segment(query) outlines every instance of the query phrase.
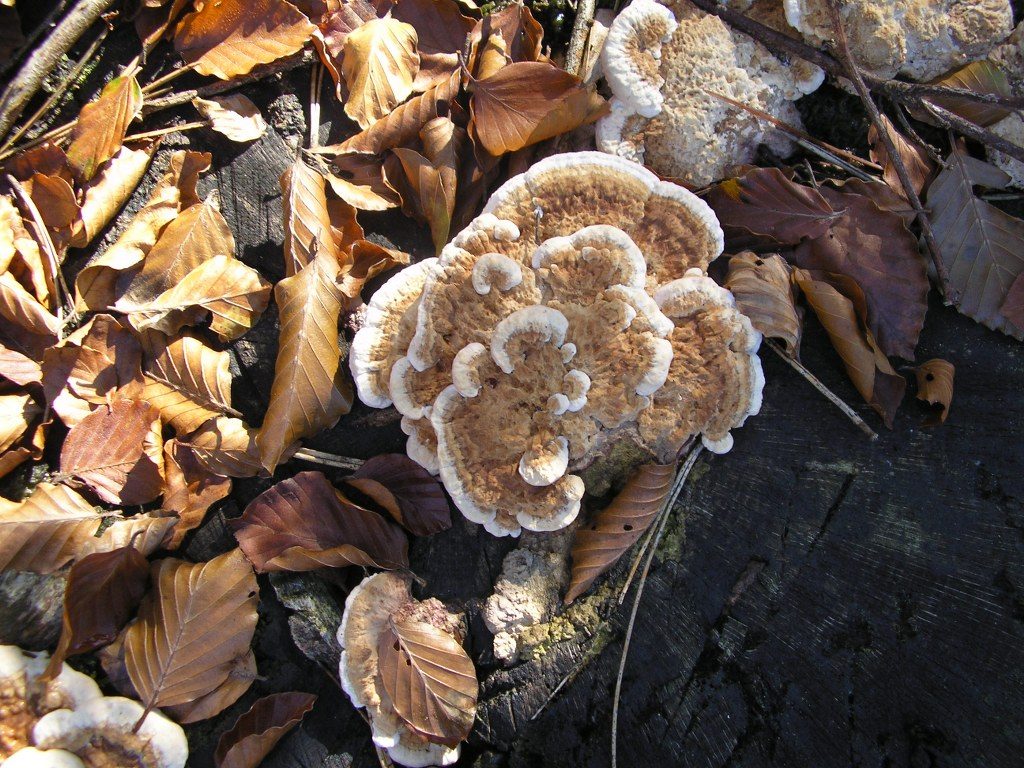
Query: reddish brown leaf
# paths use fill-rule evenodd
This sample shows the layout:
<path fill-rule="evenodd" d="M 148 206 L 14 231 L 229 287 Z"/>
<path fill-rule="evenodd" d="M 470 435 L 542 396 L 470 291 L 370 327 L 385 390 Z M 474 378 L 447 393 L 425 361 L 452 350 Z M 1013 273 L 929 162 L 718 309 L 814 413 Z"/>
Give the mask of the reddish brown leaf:
<path fill-rule="evenodd" d="M 81 209 L 71 186 L 66 180 L 58 176 L 53 176 L 37 173 L 25 185 L 49 233 L 58 253 L 63 254 L 73 239 L 76 226 L 80 226 Z M 54 293 L 51 285 L 50 294 Z"/>
<path fill-rule="evenodd" d="M 953 398 L 954 386 L 955 367 L 947 361 L 940 359 L 930 359 L 915 368 L 917 384 L 917 399 L 936 407 L 935 411 L 923 422 L 923 426 L 930 427 L 937 426 L 945 422 L 948 417 L 950 406 Z"/>
<path fill-rule="evenodd" d="M 63 660 L 68 656 L 95 650 L 115 640 L 122 628 L 126 624 L 146 592 L 149 576 L 149 563 L 139 550 L 130 545 L 105 552 L 90 554 L 74 563 L 70 570 L 64 597 L 62 628 L 60 640 L 47 669 L 47 674 L 52 677 L 59 673 Z"/>
<path fill-rule="evenodd" d="M 411 190 L 411 201 L 414 211 L 429 224 L 436 254 L 440 254 L 441 250 L 448 242 L 451 220 L 455 205 L 457 173 L 453 166 L 445 166 L 437 167 L 426 158 L 414 150 L 396 147 L 393 151 L 400 161 Z"/>
<path fill-rule="evenodd" d="M 210 506 L 228 495 L 231 489 L 231 479 L 212 474 L 198 461 L 188 447 L 173 439 L 164 445 L 166 479 L 162 503 L 163 508 L 177 514 L 179 519 L 172 536 L 165 544 L 166 549 L 176 549 L 181 543 L 186 533 L 201 524 Z"/>
<path fill-rule="evenodd" d="M 190 703 L 220 688 L 238 663 L 249 654 L 257 619 L 258 586 L 251 567 L 237 548 L 206 563 L 193 564 L 172 558 L 164 558 L 151 566 L 154 588 L 143 601 L 137 620 L 129 626 L 124 638 L 124 661 L 130 679 L 146 709 Z"/>
<path fill-rule="evenodd" d="M 842 209 L 835 210 L 818 191 L 791 181 L 782 171 L 774 168 L 754 168 L 738 179 L 729 179 L 715 186 L 705 199 L 715 212 L 725 232 L 727 247 L 730 251 L 776 249 L 782 246 L 795 246 L 806 238 L 813 239 L 824 235 L 842 213 Z"/>
<path fill-rule="evenodd" d="M 215 765 L 219 768 L 256 768 L 275 746 L 312 708 L 317 698 L 314 694 L 296 692 L 274 694 L 258 699 L 245 714 L 241 715 L 232 727 L 221 735 L 214 754 Z"/>
<path fill-rule="evenodd" d="M 1018 328 L 1024 328 L 1024 272 L 1020 272 L 1016 277 L 1011 285 L 999 310 L 1001 315 Z"/>
<path fill-rule="evenodd" d="M 753 326 L 765 336 L 782 340 L 789 354 L 794 357 L 798 355 L 802 329 L 801 311 L 797 308 L 795 288 L 790 278 L 791 268 L 778 254 L 758 255 L 748 251 L 732 257 L 729 262 L 728 275 L 724 285 L 734 294 L 739 310 L 750 319 Z"/>
<path fill-rule="evenodd" d="M 160 494 L 163 474 L 162 440 L 159 411 L 143 401 L 118 400 L 109 407 L 101 407 L 87 416 L 69 432 L 61 451 L 60 466 L 62 474 L 82 480 L 104 501 L 114 504 L 142 504 L 153 500 Z"/>
<path fill-rule="evenodd" d="M 573 544 L 571 581 L 563 602 L 568 605 L 587 590 L 599 576 L 610 568 L 644 533 L 662 510 L 675 478 L 676 464 L 646 464 L 633 475 L 608 507 L 601 511 L 590 525 L 578 528 Z"/>
<path fill-rule="evenodd" d="M 325 567 L 343 567 L 349 565 L 383 568 L 408 567 L 406 537 L 400 530 L 380 516 L 346 500 L 320 472 L 303 472 L 290 479 L 278 483 L 252 501 L 238 520 L 231 522 L 240 546 L 259 572 L 287 570 L 302 571 Z"/>
<path fill-rule="evenodd" d="M 919 196 L 922 192 L 936 167 L 924 150 L 904 137 L 883 114 L 882 120 L 887 133 L 893 142 L 910 178 L 914 190 Z M 872 160 L 883 167 L 883 178 L 891 189 L 904 196 L 904 191 L 894 164 L 890 160 L 885 144 L 880 138 L 876 128 L 873 123 L 868 132 L 869 153 Z"/>
<path fill-rule="evenodd" d="M 162 708 L 165 713 L 177 722 L 184 724 L 205 720 L 215 716 L 234 703 L 245 694 L 254 682 L 259 679 L 254 652 L 250 650 L 230 663 L 228 675 L 224 682 L 208 693 L 195 699 L 176 705 L 166 706 Z"/>
<path fill-rule="evenodd" d="M 221 417 L 208 422 L 187 438 L 186 444 L 201 464 L 214 474 L 230 477 L 252 477 L 267 473 L 260 461 L 259 450 L 256 441 L 257 431 L 238 419 Z M 282 455 L 281 461 L 288 460 L 299 445 L 293 442 Z"/>
<path fill-rule="evenodd" d="M 479 43 L 484 42 L 493 35 L 500 34 L 504 41 L 507 53 L 513 62 L 536 62 L 541 56 L 541 49 L 543 34 L 543 29 L 533 16 L 526 4 L 512 3 L 500 11 L 486 16 L 477 23 L 471 33 L 474 52 L 480 49 Z M 471 64 L 476 64 L 471 54 Z"/>
<path fill-rule="evenodd" d="M 425 536 L 448 529 L 451 525 L 450 511 L 447 500 L 437 479 L 419 465 L 403 454 L 385 454 L 370 459 L 361 466 L 346 482 L 369 497 L 386 510 L 395 520 L 416 536 Z"/>
<path fill-rule="evenodd" d="M 142 106 L 143 98 L 141 89 L 134 76 L 122 75 L 113 79 L 105 86 L 98 99 L 83 107 L 71 134 L 71 143 L 67 150 L 67 159 L 78 181 L 85 182 L 92 178 L 100 166 L 115 156 L 120 149 L 129 126 Z"/>
<path fill-rule="evenodd" d="M 380 679 L 397 712 L 408 726 L 431 742 L 454 746 L 467 737 L 475 719 L 478 689 L 475 668 L 472 661 L 454 637 L 429 623 L 411 620 L 396 620 L 392 618 L 380 635 L 377 648 Z"/>
<path fill-rule="evenodd" d="M 970 63 L 958 70 L 933 81 L 937 85 L 967 90 L 977 94 L 983 94 L 1012 97 L 1013 91 L 1006 74 L 997 66 L 985 60 Z M 995 124 L 1009 115 L 1011 110 L 1001 105 L 982 103 L 954 96 L 949 97 L 929 95 L 926 100 L 957 114 L 972 122 L 985 127 Z M 919 115 L 915 111 L 915 115 L 928 122 L 934 122 L 934 118 L 927 112 Z"/>
<path fill-rule="evenodd" d="M 270 63 L 300 50 L 310 38 L 315 27 L 298 9 L 285 0 L 221 0 L 205 3 L 196 11 L 183 18 L 175 34 L 175 48 L 187 62 L 194 63 L 199 74 L 212 75 L 225 80 L 248 73 L 257 65 Z"/>

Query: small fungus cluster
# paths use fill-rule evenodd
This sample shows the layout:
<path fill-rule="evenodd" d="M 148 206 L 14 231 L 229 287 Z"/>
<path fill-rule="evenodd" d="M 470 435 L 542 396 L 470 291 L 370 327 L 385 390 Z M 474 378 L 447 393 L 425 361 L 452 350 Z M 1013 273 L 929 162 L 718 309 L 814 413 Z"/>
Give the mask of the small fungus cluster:
<path fill-rule="evenodd" d="M 584 152 L 549 157 L 502 186 L 475 220 L 435 258 L 413 265 L 392 278 L 373 296 L 351 350 L 351 366 L 361 399 L 376 408 L 394 404 L 401 413 L 410 456 L 439 476 L 463 515 L 497 535 L 518 535 L 521 529 L 548 531 L 563 528 L 577 516 L 585 484 L 577 474 L 618 441 L 632 440 L 661 461 L 670 461 L 689 438 L 699 433 L 708 448 L 722 453 L 732 447 L 731 429 L 759 410 L 763 379 L 756 351 L 761 337 L 735 308 L 732 296 L 703 273 L 723 249 L 723 234 L 709 206 L 683 188 L 661 180 L 636 163 L 602 153 Z"/>

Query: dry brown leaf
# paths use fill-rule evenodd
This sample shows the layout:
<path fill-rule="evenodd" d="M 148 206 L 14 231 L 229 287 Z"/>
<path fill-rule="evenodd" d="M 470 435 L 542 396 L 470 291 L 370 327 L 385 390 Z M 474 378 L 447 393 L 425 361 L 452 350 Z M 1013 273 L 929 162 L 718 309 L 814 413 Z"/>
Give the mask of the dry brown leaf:
<path fill-rule="evenodd" d="M 329 174 L 326 178 L 334 193 L 343 201 L 359 210 L 380 211 L 395 207 L 401 203 L 398 193 L 385 181 L 379 158 L 361 153 L 351 153 L 335 158 L 335 170 L 343 176 Z"/>
<path fill-rule="evenodd" d="M 128 321 L 139 332 L 152 329 L 171 336 L 185 325 L 198 323 L 209 314 L 211 330 L 223 341 L 235 340 L 253 326 L 269 303 L 270 285 L 256 271 L 230 256 L 218 255 L 201 264 L 190 272 L 185 278 L 163 293 L 143 303 L 132 303 L 123 299 L 115 303 L 114 308 L 128 314 Z"/>
<path fill-rule="evenodd" d="M 37 173 L 41 173 L 52 176 L 59 176 L 70 183 L 74 179 L 67 162 L 66 152 L 51 141 L 45 141 L 38 145 L 21 151 L 4 161 L 3 168 L 5 172 L 11 174 L 20 181 L 25 182 Z"/>
<path fill-rule="evenodd" d="M 171 0 L 165 2 L 156 3 L 144 2 L 143 7 L 138 10 L 134 20 L 136 31 L 147 52 L 166 35 L 184 10 L 192 5 L 191 0 Z"/>
<path fill-rule="evenodd" d="M 144 176 L 159 144 L 159 140 L 140 143 L 137 147 L 122 146 L 115 156 L 99 169 L 96 175 L 81 189 L 81 227 L 75 232 L 71 245 L 75 247 L 84 248 L 105 228 L 136 189 Z"/>
<path fill-rule="evenodd" d="M 137 607 L 147 589 L 149 577 L 149 562 L 133 545 L 85 556 L 73 564 L 69 572 L 64 598 L 60 639 L 46 670 L 46 675 L 51 678 L 60 673 L 62 664 L 66 657 L 95 650 L 114 641 Z"/>
<path fill-rule="evenodd" d="M 471 659 L 454 637 L 430 624 L 409 619 L 399 620 L 392 618 L 380 634 L 377 650 L 381 682 L 399 716 L 413 731 L 433 742 L 453 747 L 468 736 L 476 714 L 478 687 L 475 668 Z"/>
<path fill-rule="evenodd" d="M 64 179 L 59 176 L 53 176 L 37 173 L 30 178 L 24 185 L 40 215 L 58 254 L 63 254 L 75 236 L 75 230 L 81 226 L 81 210 L 71 185 Z M 54 293 L 53 286 L 49 286 L 48 294 Z"/>
<path fill-rule="evenodd" d="M 42 380 L 43 372 L 40 364 L 18 351 L 0 344 L 0 377 L 5 378 L 19 386 L 27 386 L 31 384 L 39 384 Z"/>
<path fill-rule="evenodd" d="M 220 688 L 228 679 L 235 665 L 249 654 L 257 619 L 258 586 L 252 568 L 238 549 L 204 563 L 194 564 L 172 558 L 165 558 L 152 565 L 153 589 L 143 601 L 137 620 L 129 626 L 124 639 L 124 661 L 130 680 L 147 710 L 191 703 Z"/>
<path fill-rule="evenodd" d="M 895 127 L 888 118 L 882 115 L 882 121 L 889 136 L 893 142 L 906 169 L 915 192 L 919 195 L 922 193 L 935 169 L 935 165 L 924 150 L 903 136 Z M 877 128 L 872 124 L 868 132 L 869 153 L 872 160 L 883 167 L 883 177 L 887 185 L 898 194 L 905 197 L 902 185 L 894 165 L 890 160 L 885 144 L 880 138 Z"/>
<path fill-rule="evenodd" d="M 313 693 L 288 692 L 269 695 L 257 700 L 247 712 L 240 716 L 233 726 L 221 735 L 214 754 L 216 768 L 256 768 L 277 744 L 312 708 L 317 698 Z"/>
<path fill-rule="evenodd" d="M 153 190 L 146 204 L 133 218 L 124 232 L 112 246 L 81 270 L 75 284 L 79 309 L 101 309 L 112 305 L 115 300 L 115 284 L 119 274 L 140 264 L 154 247 L 165 227 L 176 218 L 180 210 L 191 208 L 199 202 L 196 192 L 196 186 L 199 174 L 209 168 L 212 156 L 208 153 L 178 151 L 172 155 L 167 172 Z"/>
<path fill-rule="evenodd" d="M 257 437 L 263 466 L 272 474 L 280 461 L 285 449 L 293 443 L 332 426 L 352 407 L 352 390 L 341 362 L 338 325 L 345 298 L 335 281 L 339 271 L 338 263 L 326 253 L 320 253 L 297 274 L 278 283 L 274 290 L 281 325 L 277 358 L 269 405 Z"/>
<path fill-rule="evenodd" d="M 401 0 L 392 10 L 391 16 L 412 26 L 418 35 L 417 50 L 420 57 L 420 68 L 413 88 L 420 93 L 449 76 L 451 72 L 459 66 L 458 56 L 465 48 L 467 36 L 475 27 L 475 20 L 460 13 L 458 5 L 450 0 Z"/>
<path fill-rule="evenodd" d="M 435 254 L 439 254 L 448 241 L 452 216 L 455 206 L 457 173 L 455 167 L 447 165 L 436 166 L 429 160 L 416 151 L 405 148 L 397 148 L 393 151 L 400 161 L 411 190 L 414 203 L 414 211 L 425 219 L 430 228 L 435 249 Z"/>
<path fill-rule="evenodd" d="M 1010 287 L 1003 302 L 1000 307 L 999 311 L 1002 316 L 1012 324 L 1020 328 L 1024 328 L 1024 272 L 1020 272 L 1016 277 Z"/>
<path fill-rule="evenodd" d="M 477 23 L 470 36 L 472 43 L 469 63 L 471 71 L 476 69 L 475 53 L 480 49 L 480 42 L 486 43 L 487 38 L 499 32 L 505 43 L 507 53 L 513 62 L 533 62 L 540 59 L 543 34 L 543 29 L 533 16 L 528 6 L 513 2 L 497 13 L 490 13 Z"/>
<path fill-rule="evenodd" d="M 0 395 L 0 454 L 12 447 L 29 430 L 30 425 L 43 410 L 30 394 L 24 393 Z"/>
<path fill-rule="evenodd" d="M 609 506 L 598 513 L 592 523 L 577 529 L 571 553 L 572 559 L 571 581 L 563 602 L 568 605 L 587 590 L 599 576 L 610 568 L 646 531 L 662 509 L 673 483 L 677 467 L 673 464 L 648 464 L 641 467 L 630 478 Z"/>
<path fill-rule="evenodd" d="M 1013 97 L 1014 93 L 1006 75 L 999 67 L 986 60 L 980 60 L 969 64 L 932 82 L 935 84 L 970 91 L 977 94 Z M 954 96 L 942 96 L 928 95 L 926 100 L 946 109 L 972 122 L 985 127 L 992 125 L 1008 116 L 1013 111 L 999 104 L 982 103 Z M 915 111 L 915 117 L 934 123 L 936 119 L 926 112 L 919 114 Z"/>
<path fill-rule="evenodd" d="M 186 724 L 208 719 L 215 716 L 234 703 L 245 694 L 255 681 L 259 679 L 254 652 L 250 650 L 244 655 L 234 660 L 226 679 L 222 684 L 207 694 L 190 701 L 177 705 L 162 707 L 163 711 L 178 723 Z"/>
<path fill-rule="evenodd" d="M 69 164 L 80 184 L 89 181 L 101 166 L 117 154 L 126 135 L 129 126 L 143 106 L 142 90 L 134 76 L 122 75 L 110 81 L 103 89 L 98 99 L 84 106 L 81 111 L 70 136 L 70 144 L 66 153 Z"/>
<path fill-rule="evenodd" d="M 738 309 L 750 319 L 753 326 L 766 337 L 780 339 L 791 357 L 798 357 L 802 328 L 801 311 L 797 308 L 795 287 L 791 280 L 791 268 L 779 254 L 758 255 L 747 251 L 732 257 L 729 261 L 728 274 L 725 285 L 735 296 Z"/>
<path fill-rule="evenodd" d="M 45 258 L 37 240 L 29 230 L 24 219 L 8 197 L 0 197 L 0 217 L 6 234 L 4 239 L 10 238 L 7 250 L 9 257 L 0 259 L 6 262 L 4 269 L 0 269 L 9 273 L 50 313 L 56 308 L 56 294 L 53 271 L 48 259 Z M 36 228 L 34 221 L 31 226 L 34 232 Z"/>
<path fill-rule="evenodd" d="M 193 104 L 202 117 L 210 122 L 211 128 L 234 142 L 245 143 L 257 140 L 266 132 L 267 126 L 258 107 L 248 98 L 240 94 L 231 94 L 223 96 L 214 96 L 209 99 L 193 98 Z"/>
<path fill-rule="evenodd" d="M 10 272 L 0 273 L 0 317 L 30 333 L 47 337 L 56 336 L 61 324 L 57 317 L 51 314 L 37 299 L 33 294 L 26 290 Z"/>
<path fill-rule="evenodd" d="M 185 444 L 193 453 L 199 462 L 214 474 L 234 478 L 251 477 L 267 473 L 260 461 L 259 449 L 256 443 L 257 430 L 250 427 L 239 419 L 220 417 L 205 424 L 188 438 Z M 298 443 L 292 443 L 282 454 L 280 461 L 287 461 L 298 447 Z"/>
<path fill-rule="evenodd" d="M 281 175 L 280 182 L 283 196 L 285 238 L 284 243 L 285 271 L 286 277 L 292 277 L 311 261 L 316 253 L 324 252 L 341 265 L 344 258 L 333 236 L 331 216 L 329 211 L 324 176 L 297 157 L 293 164 Z"/>
<path fill-rule="evenodd" d="M 507 45 L 501 32 L 495 31 L 486 37 L 482 49 L 475 50 L 475 66 L 471 68 L 472 75 L 477 79 L 484 79 L 493 75 L 513 61 L 507 52 Z"/>
<path fill-rule="evenodd" d="M 417 33 L 414 27 L 392 18 L 372 19 L 350 33 L 345 39 L 342 72 L 349 94 L 345 104 L 345 113 L 365 130 L 391 112 L 411 95 L 420 60 L 417 50 Z"/>
<path fill-rule="evenodd" d="M 240 547 L 258 572 L 279 571 L 305 571 L 325 567 L 341 567 L 352 565 L 380 568 L 408 568 L 407 540 L 401 530 L 376 513 L 350 502 L 333 487 L 321 472 L 302 472 L 273 486 L 250 503 L 240 518 L 231 522 Z"/>
<path fill-rule="evenodd" d="M 137 339 L 116 319 L 108 315 L 97 315 L 57 345 L 45 351 L 43 361 L 44 391 L 51 406 L 66 425 L 74 426 L 97 405 L 107 402 L 112 393 L 120 392 L 122 397 L 137 397 L 140 391 L 142 351 Z"/>
<path fill-rule="evenodd" d="M 897 374 L 876 343 L 870 331 L 859 323 L 856 303 L 864 303 L 863 295 L 853 280 L 845 276 L 832 274 L 827 282 L 816 278 L 814 274 L 797 268 L 792 275 L 807 298 L 809 304 L 824 327 L 834 347 L 842 359 L 848 375 L 863 398 L 879 413 L 887 427 L 892 428 L 895 413 L 902 399 L 906 384 L 905 379 Z M 839 282 L 846 289 L 841 293 L 833 284 Z M 860 293 L 856 301 L 847 295 Z"/>
<path fill-rule="evenodd" d="M 231 406 L 231 375 L 229 370 L 230 356 L 227 351 L 215 351 L 197 338 L 185 335 L 165 344 L 160 344 L 153 354 L 147 355 L 144 365 L 143 385 L 140 397 L 159 410 L 161 421 L 172 428 L 180 437 L 193 432 L 210 419 L 225 415 L 239 415 Z"/>
<path fill-rule="evenodd" d="M 219 0 L 203 4 L 201 8 L 183 18 L 175 33 L 175 48 L 186 62 L 194 63 L 197 72 L 225 80 L 249 73 L 255 66 L 270 63 L 299 51 L 311 37 L 315 27 L 297 8 L 285 0 Z"/>
<path fill-rule="evenodd" d="M 548 63 L 531 61 L 510 64 L 489 77 L 473 82 L 470 106 L 476 139 L 490 155 L 499 156 L 578 126 L 586 115 L 570 115 L 561 109 L 568 99 L 582 92 L 578 78 Z M 564 125 L 557 120 L 553 123 L 548 117 L 558 109 L 558 118 L 566 121 Z"/>
<path fill-rule="evenodd" d="M 450 104 L 461 90 L 461 72 L 453 71 L 450 77 L 424 93 L 410 99 L 382 119 L 338 145 L 322 148 L 322 152 L 338 154 L 349 153 L 380 154 L 391 148 L 408 145 L 416 140 L 421 127 L 432 119 L 450 113 Z"/>
<path fill-rule="evenodd" d="M 118 400 L 111 405 L 98 408 L 70 430 L 61 451 L 60 468 L 62 475 L 82 480 L 102 499 L 108 503 L 125 505 L 146 503 L 160 496 L 163 478 L 163 443 L 158 409 L 142 401 Z"/>
<path fill-rule="evenodd" d="M 352 265 L 338 278 L 337 283 L 343 295 L 348 299 L 347 306 L 350 309 L 357 305 L 359 294 L 366 282 L 381 273 L 397 266 L 409 265 L 410 259 L 407 253 L 384 248 L 368 240 L 359 240 L 351 245 Z"/>
<path fill-rule="evenodd" d="M 200 525 L 211 505 L 227 496 L 231 489 L 231 480 L 211 473 L 198 461 L 188 447 L 173 439 L 165 443 L 164 450 L 166 479 L 162 503 L 163 508 L 177 514 L 178 520 L 171 537 L 165 544 L 167 549 L 176 549 L 181 543 L 186 533 Z"/>
<path fill-rule="evenodd" d="M 346 479 L 346 483 L 367 496 L 387 511 L 398 523 L 417 536 L 426 536 L 448 529 L 451 525 L 450 511 L 447 500 L 437 479 L 415 462 L 403 454 L 384 454 L 367 460 L 351 477 Z"/>
<path fill-rule="evenodd" d="M 917 383 L 917 399 L 936 407 L 934 412 L 923 422 L 923 426 L 930 427 L 943 424 L 948 417 L 951 403 L 953 398 L 954 386 L 955 367 L 946 360 L 938 359 L 931 359 L 916 367 L 915 372 Z"/>

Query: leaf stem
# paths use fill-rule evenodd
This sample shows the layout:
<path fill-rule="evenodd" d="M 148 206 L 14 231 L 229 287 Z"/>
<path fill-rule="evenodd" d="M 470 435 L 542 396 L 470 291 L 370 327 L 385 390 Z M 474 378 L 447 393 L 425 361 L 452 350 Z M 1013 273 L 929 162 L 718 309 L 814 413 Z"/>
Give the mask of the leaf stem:
<path fill-rule="evenodd" d="M 294 453 L 292 458 L 326 466 L 353 471 L 359 469 L 365 461 L 357 459 L 323 452 L 308 448 L 301 448 Z"/>

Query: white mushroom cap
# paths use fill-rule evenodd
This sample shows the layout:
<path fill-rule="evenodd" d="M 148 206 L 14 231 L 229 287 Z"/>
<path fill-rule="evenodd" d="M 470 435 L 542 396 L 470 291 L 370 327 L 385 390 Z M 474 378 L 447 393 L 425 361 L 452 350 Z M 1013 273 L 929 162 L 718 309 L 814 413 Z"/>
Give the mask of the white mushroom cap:
<path fill-rule="evenodd" d="M 547 486 L 552 484 L 566 473 L 569 459 L 568 440 L 563 436 L 558 436 L 537 450 L 530 449 L 525 452 L 519 462 L 518 469 L 520 476 L 529 484 L 535 486 Z"/>
<path fill-rule="evenodd" d="M 561 347 L 564 342 L 568 328 L 568 321 L 564 314 L 553 308 L 541 305 L 536 305 L 518 310 L 500 322 L 493 332 L 490 350 L 494 362 L 506 373 L 512 373 L 517 363 L 512 358 L 512 345 L 520 336 L 537 336 L 545 343 L 550 342 L 556 347 Z"/>
<path fill-rule="evenodd" d="M 411 381 L 417 372 L 408 357 L 402 357 L 395 361 L 392 366 L 389 381 L 389 387 L 391 398 L 397 410 L 404 416 L 414 419 L 425 418 L 425 410 L 429 405 L 416 399 L 417 390 L 415 383 Z"/>
<path fill-rule="evenodd" d="M 475 397 L 479 392 L 481 384 L 477 369 L 481 360 L 487 357 L 489 353 L 486 347 L 477 341 L 466 346 L 456 354 L 452 364 L 452 380 L 455 387 L 462 396 L 469 398 Z"/>
<path fill-rule="evenodd" d="M 618 298 L 627 302 L 642 314 L 655 333 L 664 337 L 670 335 L 674 327 L 672 321 L 663 313 L 655 300 L 644 290 L 622 285 L 616 285 L 607 289 L 604 293 L 605 297 Z"/>
<path fill-rule="evenodd" d="M 664 80 L 658 70 L 662 44 L 670 39 L 677 26 L 676 19 L 669 9 L 651 0 L 635 0 L 618 14 L 609 31 L 601 56 L 601 65 L 606 78 L 617 96 L 628 104 L 633 111 L 646 117 L 653 117 L 661 111 L 663 102 L 661 91 Z"/>
<path fill-rule="evenodd" d="M 484 295 L 488 294 L 493 286 L 502 291 L 508 291 L 522 283 L 523 279 L 523 274 L 519 264 L 508 257 L 498 253 L 489 253 L 480 257 L 476 262 L 472 270 L 472 284 L 477 293 Z"/>
<path fill-rule="evenodd" d="M 0 768 L 86 768 L 86 764 L 75 754 L 60 749 L 40 750 L 33 747 L 25 747 L 14 753 L 0 764 Z"/>
<path fill-rule="evenodd" d="M 406 445 L 407 455 L 425 469 L 432 474 L 437 475 L 439 471 L 439 465 L 436 444 L 436 438 L 428 416 L 418 420 L 403 416 L 400 425 L 402 430 L 408 437 Z"/>
<path fill-rule="evenodd" d="M 573 369 L 567 372 L 562 381 L 563 392 L 559 393 L 566 398 L 566 410 L 570 412 L 579 412 L 587 402 L 587 395 L 593 382 L 586 373 L 580 370 Z"/>
<path fill-rule="evenodd" d="M 75 708 L 91 700 L 101 698 L 102 693 L 95 681 L 88 676 L 73 669 L 65 663 L 56 677 L 46 683 L 43 695 L 40 699 L 40 703 L 44 710 L 56 708 Z M 31 654 L 14 645 L 0 645 L 0 681 L 11 681 L 23 696 L 34 687 L 36 681 L 45 671 L 49 663 L 49 654 L 42 652 Z"/>
<path fill-rule="evenodd" d="M 75 710 L 62 709 L 53 711 L 40 719 L 33 728 L 33 740 L 37 747 L 45 749 L 64 749 L 77 754 L 90 749 L 103 749 L 103 743 L 117 744 L 117 748 L 140 756 L 140 765 L 150 768 L 184 768 L 188 755 L 188 743 L 182 728 L 157 711 L 149 711 L 137 732 L 132 732 L 145 710 L 138 702 L 122 697 L 105 697 L 90 701 Z"/>

